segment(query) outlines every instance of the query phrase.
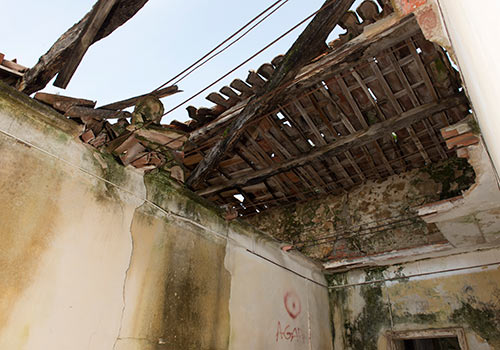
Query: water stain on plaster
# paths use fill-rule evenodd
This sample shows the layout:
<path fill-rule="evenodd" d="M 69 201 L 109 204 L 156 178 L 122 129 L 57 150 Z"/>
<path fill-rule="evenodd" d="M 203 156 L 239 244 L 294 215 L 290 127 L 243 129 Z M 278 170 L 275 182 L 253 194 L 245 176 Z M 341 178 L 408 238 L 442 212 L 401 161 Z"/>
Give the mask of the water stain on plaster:
<path fill-rule="evenodd" d="M 177 348 L 182 349 L 227 349 L 229 341 L 229 315 L 230 275 L 224 266 L 226 250 L 226 240 L 214 237 L 202 229 L 168 216 L 150 203 L 146 203 L 136 210 L 131 230 L 134 242 L 134 250 L 127 280 L 133 276 L 142 276 L 133 312 L 132 323 L 121 337 L 133 339 L 146 339 L 151 343 L 155 343 L 157 349 Z M 196 214 L 200 215 L 198 203 L 180 194 L 165 174 L 155 171 L 145 176 L 148 199 L 162 207 L 175 201 L 187 216 Z M 182 197 L 182 201 L 175 200 Z"/>
<path fill-rule="evenodd" d="M 56 199 L 61 189 L 60 185 L 64 174 L 60 173 L 51 161 L 43 161 L 27 151 L 27 146 L 0 136 L 0 186 L 3 198 L 0 204 L 0 218 L 2 234 L 2 247 L 0 251 L 0 291 L 0 330 L 4 327 L 18 299 L 23 295 L 23 291 L 29 287 L 37 273 L 39 266 L 40 260 L 45 250 L 49 248 L 53 235 L 53 226 L 60 214 Z M 25 326 L 24 336 L 29 335 L 29 325 Z"/>
<path fill-rule="evenodd" d="M 414 280 L 404 279 L 382 285 L 375 284 L 343 289 L 333 289 L 330 294 L 330 298 L 336 331 L 352 349 L 377 349 L 377 342 L 383 335 L 384 329 L 391 329 L 391 319 L 395 330 L 463 327 L 469 336 L 480 337 L 482 342 L 487 343 L 494 349 L 500 349 L 500 269 L 495 269 L 433 278 Z M 329 286 L 346 284 L 348 273 L 329 276 Z M 377 280 L 382 278 L 381 270 L 363 270 L 367 280 Z M 354 312 L 354 303 L 359 303 L 358 297 L 365 303 L 361 312 Z M 341 319 L 344 324 L 337 324 Z"/>

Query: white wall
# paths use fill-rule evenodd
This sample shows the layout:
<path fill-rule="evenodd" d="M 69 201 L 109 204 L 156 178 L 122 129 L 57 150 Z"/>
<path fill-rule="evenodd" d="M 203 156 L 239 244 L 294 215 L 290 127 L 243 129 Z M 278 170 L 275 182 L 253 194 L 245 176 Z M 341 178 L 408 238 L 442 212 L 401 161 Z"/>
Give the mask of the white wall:
<path fill-rule="evenodd" d="M 500 11 L 500 1 L 496 0 L 438 0 L 452 44 L 454 49 L 467 91 L 470 97 L 489 151 L 498 174 L 500 167 L 500 139 L 497 135 L 500 131 L 500 36 L 500 27 L 498 23 L 498 15 Z"/>

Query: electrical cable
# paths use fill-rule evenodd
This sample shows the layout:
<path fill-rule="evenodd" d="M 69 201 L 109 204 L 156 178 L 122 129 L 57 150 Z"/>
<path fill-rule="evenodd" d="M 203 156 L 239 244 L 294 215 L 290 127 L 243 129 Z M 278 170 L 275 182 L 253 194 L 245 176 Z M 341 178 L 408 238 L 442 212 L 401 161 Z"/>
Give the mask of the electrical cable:
<path fill-rule="evenodd" d="M 175 85 L 200 67 L 227 49 L 249 33 L 252 30 L 256 27 L 286 3 L 290 0 L 278 0 L 255 17 L 238 30 L 223 41 L 202 57 L 178 74 L 166 82 L 161 85 L 152 92 L 153 93 L 159 90 L 169 84 L 176 79 L 179 78 L 174 84 Z M 277 8 L 273 10 L 256 24 L 249 29 L 226 47 L 212 57 L 208 57 L 225 44 L 244 30 L 250 25 L 269 11 L 278 5 L 279 4 Z M 187 72 L 188 72 L 185 76 L 181 76 Z M 278 3 L 283 2 L 282 5 Z"/>
<path fill-rule="evenodd" d="M 259 21 L 240 36 L 221 50 L 205 60 L 188 72 L 183 76 L 173 83 L 173 85 L 176 85 L 185 78 L 199 68 L 208 62 L 222 53 L 233 45 L 240 40 L 256 27 L 278 10 L 280 8 L 286 4 L 289 0 L 286 0 L 276 8 L 274 9 L 268 14 Z"/>
<path fill-rule="evenodd" d="M 289 34 L 313 17 L 320 12 L 331 6 L 336 0 L 332 0 L 332 1 L 325 5 L 321 8 L 310 15 L 295 25 L 268 44 L 245 60 L 235 67 L 193 95 L 169 110 L 162 115 L 165 116 L 176 110 L 185 104 L 198 96 L 234 72 L 272 46 Z M 275 89 L 279 91 L 279 88 Z"/>
<path fill-rule="evenodd" d="M 500 265 L 500 262 L 491 262 L 493 263 L 482 264 L 455 268 L 442 270 L 419 273 L 408 275 L 401 275 L 390 278 L 374 280 L 356 283 L 340 285 L 330 286 L 327 288 L 330 290 L 341 289 L 351 287 L 366 285 L 381 283 L 399 280 L 408 280 L 412 278 L 420 277 L 439 274 L 455 272 L 480 268 L 495 266 Z"/>

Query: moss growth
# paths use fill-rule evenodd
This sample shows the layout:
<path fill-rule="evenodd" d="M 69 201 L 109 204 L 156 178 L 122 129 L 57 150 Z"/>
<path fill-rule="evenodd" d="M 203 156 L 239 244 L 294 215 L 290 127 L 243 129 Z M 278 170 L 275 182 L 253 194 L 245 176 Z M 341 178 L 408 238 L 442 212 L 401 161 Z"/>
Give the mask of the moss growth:
<path fill-rule="evenodd" d="M 479 335 L 496 349 L 500 348 L 500 311 L 497 306 L 490 304 L 480 303 L 479 307 L 474 307 L 471 303 L 463 302 L 460 308 L 454 311 L 451 318 L 454 322 L 461 323 L 466 323 Z"/>
<path fill-rule="evenodd" d="M 438 83 L 442 83 L 448 81 L 448 71 L 444 63 L 441 59 L 438 58 L 431 63 L 431 69 L 433 73 L 434 77 Z"/>
<path fill-rule="evenodd" d="M 382 328 L 390 326 L 390 318 L 389 305 L 383 301 L 382 283 L 376 283 L 369 285 L 364 285 L 360 287 L 360 293 L 365 302 L 365 305 L 359 316 L 352 322 L 349 321 L 347 305 L 349 304 L 348 299 L 347 288 L 330 289 L 330 301 L 332 304 L 332 311 L 335 307 L 341 309 L 344 315 L 343 320 L 344 336 L 347 343 L 348 347 L 354 350 L 376 350 L 378 337 Z M 374 281 L 382 279 L 386 267 L 366 269 L 366 281 Z M 347 284 L 347 273 L 343 273 L 327 276 L 326 277 L 329 286 L 335 286 Z"/>
<path fill-rule="evenodd" d="M 440 194 L 440 200 L 456 197 L 469 188 L 475 181 L 475 172 L 471 165 L 464 158 L 453 157 L 439 164 L 432 164 L 422 170 L 427 173 L 428 173 L 431 178 L 442 186 Z"/>
<path fill-rule="evenodd" d="M 395 323 L 406 324 L 420 324 L 429 325 L 437 322 L 438 318 L 438 315 L 434 313 L 429 314 L 423 313 L 415 314 L 405 313 L 402 315 L 394 316 L 394 321 Z"/>
<path fill-rule="evenodd" d="M 480 135 L 481 133 L 480 127 L 476 119 L 471 116 L 467 122 L 467 123 L 470 128 L 472 133 L 476 135 Z"/>
<path fill-rule="evenodd" d="M 390 326 L 389 307 L 383 300 L 382 284 L 376 284 L 361 287 L 361 295 L 365 301 L 365 305 L 360 315 L 352 324 L 346 323 L 346 337 L 353 350 L 377 350 L 377 339 L 382 328 Z M 377 271 L 372 277 L 379 276 Z"/>

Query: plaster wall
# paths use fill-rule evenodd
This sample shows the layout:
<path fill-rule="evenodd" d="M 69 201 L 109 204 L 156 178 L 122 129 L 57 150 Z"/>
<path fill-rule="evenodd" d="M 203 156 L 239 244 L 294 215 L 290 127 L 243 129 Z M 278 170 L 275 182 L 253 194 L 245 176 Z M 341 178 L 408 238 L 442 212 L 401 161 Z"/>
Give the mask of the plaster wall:
<path fill-rule="evenodd" d="M 247 219 L 252 224 L 280 239 L 296 244 L 301 249 L 300 242 L 305 242 L 303 252 L 309 256 L 336 261 L 344 259 L 351 259 L 398 250 L 447 243 L 446 239 L 433 224 L 428 225 L 416 215 L 416 208 L 424 204 L 459 194 L 474 183 L 475 174 L 466 159 L 450 158 L 445 162 L 391 176 L 383 181 L 369 181 L 341 195 L 327 195 L 301 203 L 279 208 L 274 208 Z"/>
<path fill-rule="evenodd" d="M 319 267 L 299 254 L 282 252 L 277 241 L 243 223 L 224 221 L 217 210 L 178 185 L 162 173 L 143 174 L 120 166 L 111 158 L 84 145 L 78 141 L 79 126 L 65 119 L 50 109 L 0 84 L 0 267 L 0 349 L 115 349 L 119 350 L 186 349 L 332 349 L 326 284 Z"/>
<path fill-rule="evenodd" d="M 468 349 L 481 350 L 500 349 L 500 250 L 494 249 L 463 254 L 382 268 L 351 271 L 347 273 L 334 275 L 330 279 L 331 286 L 336 286 L 330 293 L 335 332 L 335 349 L 347 349 L 382 350 L 391 349 L 389 341 L 392 332 L 419 331 L 434 329 L 463 328 Z"/>
<path fill-rule="evenodd" d="M 500 11 L 500 2 L 493 0 L 472 1 L 468 0 L 438 0 L 439 5 L 445 22 L 446 29 L 450 38 L 464 81 L 467 92 L 471 100 L 490 154 L 498 174 L 500 167 L 500 143 L 497 135 L 500 130 L 500 119 L 498 113 L 498 96 L 500 96 L 500 87 L 498 83 L 500 76 L 500 68 L 497 63 L 500 58 L 500 47 L 497 43 L 500 31 L 497 25 L 497 15 Z"/>

